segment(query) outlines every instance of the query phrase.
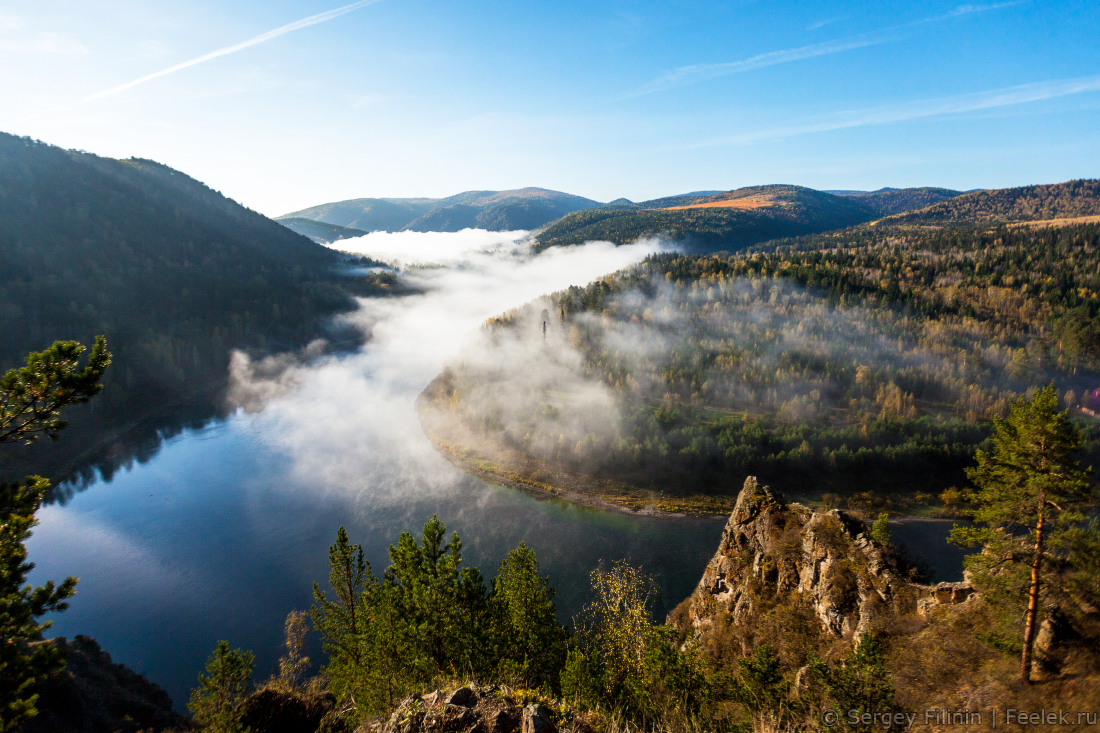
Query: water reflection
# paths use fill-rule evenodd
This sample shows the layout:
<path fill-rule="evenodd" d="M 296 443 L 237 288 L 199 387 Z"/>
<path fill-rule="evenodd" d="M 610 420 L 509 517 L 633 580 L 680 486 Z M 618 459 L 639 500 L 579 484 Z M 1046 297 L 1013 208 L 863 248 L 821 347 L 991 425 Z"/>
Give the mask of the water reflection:
<path fill-rule="evenodd" d="M 660 593 L 655 609 L 661 617 L 692 591 L 717 544 L 723 520 L 658 520 L 589 511 L 556 501 L 540 501 L 513 490 L 490 486 L 465 476 L 441 458 L 433 469 L 451 473 L 455 482 L 447 492 L 412 494 L 405 503 L 372 503 L 346 491 L 323 491 L 288 476 L 288 457 L 270 449 L 262 438 L 264 417 L 241 415 L 167 441 L 156 459 L 96 485 L 95 490 L 77 494 L 67 505 L 44 508 L 41 525 L 30 545 L 37 581 L 74 574 L 83 578 L 70 610 L 56 617 L 55 633 L 69 636 L 79 633 L 94 635 L 113 656 L 167 687 L 178 705 L 183 703 L 206 656 L 220 638 L 256 651 L 259 674 L 274 672 L 284 614 L 310 605 L 312 583 L 326 578 L 327 548 L 341 524 L 364 549 L 377 573 L 388 565 L 387 549 L 404 529 L 416 532 L 434 512 L 462 536 L 466 561 L 492 576 L 504 555 L 521 541 L 534 548 L 558 593 L 559 617 L 567 622 L 587 598 L 588 573 L 600 563 L 623 559 L 642 564 L 656 577 Z"/>

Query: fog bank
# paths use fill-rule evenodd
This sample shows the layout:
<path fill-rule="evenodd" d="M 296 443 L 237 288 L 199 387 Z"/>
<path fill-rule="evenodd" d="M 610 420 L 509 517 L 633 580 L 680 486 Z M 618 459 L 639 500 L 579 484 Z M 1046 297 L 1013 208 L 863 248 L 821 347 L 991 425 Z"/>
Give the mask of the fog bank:
<path fill-rule="evenodd" d="M 292 471 L 320 491 L 349 493 L 374 502 L 399 500 L 417 492 L 447 492 L 455 476 L 424 437 L 414 407 L 416 397 L 448 361 L 478 339 L 484 320 L 521 305 L 541 295 L 575 285 L 582 286 L 603 275 L 636 263 L 665 246 L 655 240 L 621 247 L 599 242 L 576 247 L 554 248 L 532 257 L 521 242 L 524 232 L 503 233 L 468 230 L 457 233 L 377 233 L 336 243 L 339 249 L 403 264 L 402 275 L 420 294 L 360 300 L 360 309 L 344 318 L 370 336 L 365 346 L 355 353 L 312 360 L 280 356 L 255 365 L 243 353 L 233 356 L 231 393 L 249 410 L 263 410 L 255 419 L 268 423 L 262 433 L 292 460 Z"/>

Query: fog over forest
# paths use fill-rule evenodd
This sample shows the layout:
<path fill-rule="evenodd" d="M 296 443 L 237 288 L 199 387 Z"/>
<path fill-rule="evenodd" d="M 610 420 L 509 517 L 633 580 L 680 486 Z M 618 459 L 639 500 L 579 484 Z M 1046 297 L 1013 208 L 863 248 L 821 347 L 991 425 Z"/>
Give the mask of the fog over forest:
<path fill-rule="evenodd" d="M 466 351 L 479 340 L 479 330 L 487 319 L 524 303 L 532 292 L 550 292 L 589 281 L 639 261 L 662 248 L 656 241 L 621 247 L 599 242 L 531 255 L 515 244 L 526 234 L 466 230 L 457 234 L 425 233 L 378 233 L 336 244 L 341 249 L 400 264 L 404 281 L 416 294 L 360 300 L 360 309 L 346 318 L 369 336 L 366 345 L 355 353 L 317 359 L 308 348 L 300 355 L 283 354 L 254 363 L 244 354 L 235 354 L 231 369 L 231 398 L 249 410 L 264 410 L 263 420 L 275 422 L 278 429 L 267 431 L 294 460 L 294 470 L 302 476 L 313 476 L 319 485 L 368 494 L 376 501 L 444 488 L 443 478 L 426 467 L 439 464 L 424 459 L 435 452 L 424 436 L 413 408 L 414 399 L 454 355 Z"/>

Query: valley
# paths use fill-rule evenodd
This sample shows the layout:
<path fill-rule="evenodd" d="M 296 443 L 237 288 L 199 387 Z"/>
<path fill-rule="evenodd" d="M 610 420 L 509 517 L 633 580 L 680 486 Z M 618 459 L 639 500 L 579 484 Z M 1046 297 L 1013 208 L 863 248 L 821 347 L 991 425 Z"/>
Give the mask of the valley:
<path fill-rule="evenodd" d="M 99 691 L 157 727 L 180 725 L 163 690 L 131 675 L 134 668 L 166 687 L 179 713 L 205 656 L 221 637 L 253 650 L 260 670 L 282 669 L 279 626 L 288 612 L 308 606 L 336 525 L 344 526 L 375 568 L 395 562 L 389 542 L 430 515 L 440 516 L 470 544 L 466 562 L 491 569 L 530 548 L 560 593 L 539 634 L 579 633 L 540 685 L 572 696 L 545 714 L 597 727 L 610 704 L 641 721 L 697 709 L 663 699 L 679 665 L 695 664 L 691 686 L 722 702 L 705 719 L 719 727 L 746 714 L 721 686 L 741 672 L 749 648 L 789 676 L 810 667 L 829 696 L 829 658 L 845 658 L 854 637 L 873 631 L 899 701 L 960 705 L 960 694 L 925 681 L 941 642 L 966 650 L 968 672 L 995 700 L 1011 647 L 1011 626 L 982 599 L 996 591 L 961 573 L 973 550 L 946 544 L 976 496 L 968 472 L 1015 405 L 1047 395 L 1067 414 L 1085 465 L 1100 460 L 1095 388 L 1100 377 L 1100 206 L 1093 181 L 968 193 L 928 188 L 832 194 L 794 186 L 761 186 L 604 205 L 539 189 L 469 193 L 447 199 L 352 200 L 315 208 L 277 224 L 159 163 L 116 161 L 6 136 L 0 143 L 5 198 L 3 320 L 10 361 L 52 339 L 105 337 L 113 355 L 101 396 L 73 409 L 62 442 L 4 451 L 5 473 L 37 469 L 58 481 L 28 547 L 36 561 L 31 583 L 78 573 L 81 593 L 54 626 L 79 653 L 72 664 L 120 679 Z M 595 693 L 584 676 L 608 674 L 597 654 L 592 599 L 619 582 L 653 594 L 635 610 L 647 619 L 636 643 L 658 656 L 635 671 L 644 688 Z M 398 699 L 363 688 L 359 720 L 408 705 L 440 674 L 401 665 Z M 1038 691 L 1060 683 L 1057 668 L 1091 681 L 1091 656 L 1064 652 L 1050 629 L 1039 648 Z M 516 650 L 457 645 L 452 651 L 486 678 L 515 680 Z M 271 680 L 239 709 L 263 716 L 271 697 L 333 713 L 305 688 Z M 409 626 L 405 658 L 371 647 L 381 663 L 446 664 Z M 1088 597 L 1089 568 L 1077 553 L 1060 569 L 1069 598 Z M 471 620 L 497 596 L 460 573 Z M 52 683 L 88 711 L 94 706 L 73 670 L 75 689 Z M 814 582 L 792 579 L 820 560 L 833 569 Z M 74 713 L 43 697 L 44 722 Z M 1088 614 L 1066 621 L 1073 634 L 1094 634 Z M 307 649 L 315 659 L 338 654 L 313 638 Z M 121 595 L 132 597 L 127 615 L 114 611 Z M 477 711 L 496 705 L 480 691 Z"/>

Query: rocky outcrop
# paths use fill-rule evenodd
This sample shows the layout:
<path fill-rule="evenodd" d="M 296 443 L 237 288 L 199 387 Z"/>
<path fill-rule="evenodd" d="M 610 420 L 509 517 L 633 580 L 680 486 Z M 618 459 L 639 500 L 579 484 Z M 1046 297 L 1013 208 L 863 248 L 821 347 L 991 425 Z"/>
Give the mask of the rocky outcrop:
<path fill-rule="evenodd" d="M 66 667 L 52 676 L 39 688 L 38 715 L 25 724 L 26 733 L 128 733 L 136 731 L 191 730 L 190 720 L 172 711 L 172 701 L 167 692 L 141 675 L 120 664 L 115 664 L 108 653 L 102 651 L 94 639 L 79 635 L 70 642 L 63 637 L 35 643 L 53 645 L 67 651 Z"/>
<path fill-rule="evenodd" d="M 412 695 L 402 700 L 395 710 L 383 724 L 364 725 L 357 733 L 438 733 L 462 731 L 468 733 L 556 733 L 560 731 L 574 733 L 594 733 L 593 729 L 580 714 L 557 701 L 525 703 L 506 688 L 496 686 L 482 687 L 472 685 L 458 688 L 449 694 L 439 691 L 424 695 Z"/>
<path fill-rule="evenodd" d="M 853 638 L 873 629 L 882 615 L 914 612 L 923 595 L 929 599 L 924 605 L 962 602 L 974 592 L 967 584 L 941 584 L 937 586 L 918 586 L 907 581 L 905 563 L 887 548 L 873 540 L 865 523 L 843 511 L 816 512 L 798 503 L 786 503 L 782 496 L 748 477 L 722 535 L 718 549 L 688 603 L 686 618 L 697 636 L 706 635 L 721 613 L 733 626 L 752 626 L 761 609 L 783 601 L 809 605 L 824 635 L 834 638 Z"/>

